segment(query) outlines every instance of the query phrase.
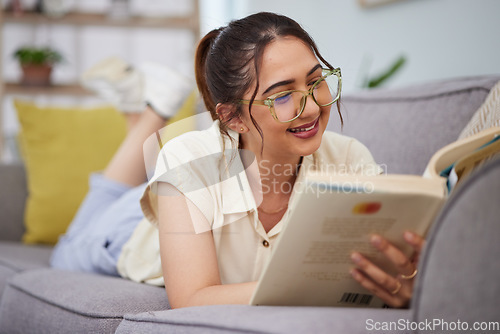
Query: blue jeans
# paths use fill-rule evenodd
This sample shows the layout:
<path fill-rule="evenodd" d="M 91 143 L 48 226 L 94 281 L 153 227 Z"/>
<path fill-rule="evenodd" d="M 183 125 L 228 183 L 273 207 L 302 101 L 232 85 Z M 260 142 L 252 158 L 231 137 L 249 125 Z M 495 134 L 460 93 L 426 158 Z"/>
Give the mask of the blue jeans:
<path fill-rule="evenodd" d="M 75 271 L 81 271 L 118 276 L 116 265 L 123 246 L 127 242 L 136 226 L 144 218 L 139 201 L 145 189 L 146 184 L 136 187 L 131 187 L 109 179 L 99 174 L 93 174 L 90 178 L 90 189 L 68 229 L 65 235 L 61 236 L 52 254 L 51 265 L 56 268 Z"/>

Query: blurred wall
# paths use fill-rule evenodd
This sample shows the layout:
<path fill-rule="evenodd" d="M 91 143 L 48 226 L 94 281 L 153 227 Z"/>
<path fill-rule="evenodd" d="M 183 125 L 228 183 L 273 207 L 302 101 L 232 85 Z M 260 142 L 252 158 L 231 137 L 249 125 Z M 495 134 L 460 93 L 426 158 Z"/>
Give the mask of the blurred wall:
<path fill-rule="evenodd" d="M 287 0 L 242 0 L 238 8 L 233 8 L 232 17 L 241 17 L 253 12 L 264 11 L 272 11 L 290 16 L 303 25 L 316 41 L 323 55 L 335 66 L 341 67 L 344 79 L 344 92 L 360 89 L 367 78 L 376 76 L 387 69 L 399 56 L 404 55 L 407 59 L 406 64 L 395 76 L 386 83 L 387 86 L 398 86 L 452 77 L 500 73 L 500 44 L 497 36 L 500 31 L 500 0 L 403 0 L 375 8 L 363 8 L 358 4 L 358 0 L 319 0 L 309 1 Z M 222 25 L 222 19 L 213 25 Z"/>
<path fill-rule="evenodd" d="M 77 82 L 82 72 L 106 57 L 119 56 L 134 65 L 144 61 L 150 61 L 159 62 L 176 68 L 183 73 L 193 75 L 192 62 L 196 40 L 188 30 L 156 28 L 128 27 L 53 25 L 44 24 L 32 25 L 10 23 L 3 26 L 3 78 L 8 81 L 16 81 L 20 76 L 20 69 L 12 55 L 15 49 L 22 45 L 49 45 L 57 49 L 65 56 L 66 62 L 55 68 L 54 79 L 55 83 Z M 130 14 L 155 17 L 185 15 L 192 11 L 192 1 L 162 0 L 163 4 L 158 5 L 156 0 L 130 0 Z M 98 13 L 109 13 L 112 0 L 68 0 L 71 10 L 79 12 Z M 157 9 L 156 13 L 145 10 L 148 8 Z"/>
<path fill-rule="evenodd" d="M 194 77 L 193 62 L 197 36 L 185 29 L 146 28 L 130 26 L 126 27 L 58 25 L 44 24 L 33 25 L 13 23 L 5 23 L 0 38 L 1 44 L 0 51 L 2 59 L 2 79 L 9 82 L 18 82 L 21 76 L 20 67 L 12 55 L 17 48 L 24 45 L 51 46 L 63 54 L 65 62 L 55 67 L 53 74 L 53 82 L 57 84 L 73 83 L 78 82 L 82 73 L 98 62 L 110 56 L 118 56 L 134 65 L 147 61 L 158 62 L 174 68 L 184 74 Z M 16 114 L 12 102 L 13 98 L 32 100 L 40 104 L 90 106 L 104 103 L 101 99 L 94 97 L 81 97 L 58 95 L 54 96 L 34 95 L 20 95 L 6 94 L 0 102 L 2 111 L 0 124 L 6 139 L 7 147 L 1 160 L 9 161 L 18 159 L 15 147 L 15 136 L 19 128 Z M 188 15 L 192 12 L 193 1 L 185 0 L 130 0 L 130 15 L 149 16 L 165 16 Z M 109 13 L 112 0 L 67 0 L 68 8 L 77 12 L 98 13 Z M 22 3 L 28 8 L 33 8 L 34 1 L 23 0 Z M 2 7 L 7 6 L 8 0 L 0 0 Z"/>

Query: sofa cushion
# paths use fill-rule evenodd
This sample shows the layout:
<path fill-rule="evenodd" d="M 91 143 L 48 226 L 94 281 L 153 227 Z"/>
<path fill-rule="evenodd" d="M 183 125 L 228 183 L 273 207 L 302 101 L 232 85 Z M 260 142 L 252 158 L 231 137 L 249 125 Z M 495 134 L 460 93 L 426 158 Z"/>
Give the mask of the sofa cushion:
<path fill-rule="evenodd" d="M 365 334 L 376 329 L 367 327 L 374 325 L 375 321 L 382 322 L 398 321 L 400 319 L 409 319 L 409 310 L 353 308 L 309 307 L 285 307 L 234 305 L 215 305 L 209 306 L 183 308 L 166 311 L 152 312 L 126 316 L 116 332 L 120 334 L 133 333 L 268 333 L 345 333 L 353 334 L 360 333 Z"/>
<path fill-rule="evenodd" d="M 458 320 L 471 326 L 476 322 L 491 322 L 497 326 L 495 330 L 498 331 L 500 288 L 498 281 L 500 274 L 500 207 L 499 203 L 500 193 L 500 159 L 499 157 L 474 173 L 455 189 L 430 233 L 427 246 L 420 263 L 420 275 L 412 307 L 415 311 L 415 321 L 425 321 L 425 319 L 435 319 L 456 324 Z M 441 327 L 435 330 L 445 333 L 454 331 L 440 331 Z"/>
<path fill-rule="evenodd" d="M 433 153 L 442 147 L 456 140 L 463 129 L 486 98 L 491 88 L 500 80 L 500 76 L 489 76 L 462 78 L 414 85 L 397 89 L 376 89 L 358 92 L 342 97 L 341 108 L 344 119 L 343 132 L 340 128 L 338 117 L 332 113 L 328 129 L 354 137 L 366 145 L 372 153 L 377 163 L 387 165 L 387 173 L 422 174 Z"/>
<path fill-rule="evenodd" d="M 0 238 L 2 240 L 19 241 L 24 233 L 24 226 L 23 222 L 25 202 L 27 194 L 25 172 L 24 167 L 20 164 L 0 164 L 0 211 L 2 214 L 0 218 L 0 229 L 1 233 Z"/>
<path fill-rule="evenodd" d="M 9 278 L 18 273 L 27 270 L 39 268 L 48 267 L 50 255 L 52 251 L 52 247 L 42 246 L 28 246 L 14 242 L 1 241 L 0 244 L 0 296 L 1 296 Z"/>
<path fill-rule="evenodd" d="M 119 278 L 50 269 L 46 268 L 27 271 L 11 277 L 0 302 L 0 333 L 36 333 L 41 327 L 45 333 L 113 333 L 116 328 L 126 313 L 137 313 L 169 309 L 169 305 L 164 288 L 155 287 L 133 282 Z"/>

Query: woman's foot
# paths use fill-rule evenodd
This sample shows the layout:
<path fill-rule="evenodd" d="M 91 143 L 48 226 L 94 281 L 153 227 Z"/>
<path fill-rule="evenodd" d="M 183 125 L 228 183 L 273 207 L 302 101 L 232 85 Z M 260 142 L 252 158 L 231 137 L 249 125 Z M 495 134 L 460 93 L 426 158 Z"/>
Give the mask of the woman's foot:
<path fill-rule="evenodd" d="M 140 113 L 145 108 L 144 95 L 144 76 L 136 69 L 122 59 L 115 57 L 111 57 L 99 62 L 83 73 L 81 77 L 81 82 L 82 86 L 94 92 L 106 101 L 110 103 L 123 113 Z"/>
<path fill-rule="evenodd" d="M 122 112 L 128 114 L 142 113 L 147 104 L 159 115 L 164 119 L 169 119 L 177 113 L 184 101 L 193 90 L 193 85 L 190 80 L 169 68 L 159 64 L 150 62 L 141 64 L 136 68 L 119 58 L 113 57 L 102 60 L 84 73 L 81 78 L 81 82 L 84 87 L 95 92 L 105 100 L 113 105 Z"/>

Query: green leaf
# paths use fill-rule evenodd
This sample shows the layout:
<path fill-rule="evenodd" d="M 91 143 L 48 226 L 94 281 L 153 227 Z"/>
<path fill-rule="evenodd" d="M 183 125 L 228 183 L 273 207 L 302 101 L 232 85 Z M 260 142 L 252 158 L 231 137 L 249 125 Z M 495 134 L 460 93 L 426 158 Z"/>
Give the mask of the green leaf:
<path fill-rule="evenodd" d="M 38 65 L 43 64 L 55 64 L 63 61 L 62 55 L 57 51 L 48 47 L 40 47 L 40 48 L 28 46 L 23 46 L 25 47 L 21 47 L 14 52 L 13 57 L 17 59 L 22 64 L 36 64 Z"/>
<path fill-rule="evenodd" d="M 406 57 L 402 56 L 400 56 L 391 66 L 389 69 L 376 77 L 368 81 L 367 87 L 372 88 L 378 87 L 391 77 L 397 72 L 398 72 L 405 63 L 406 61 Z"/>

